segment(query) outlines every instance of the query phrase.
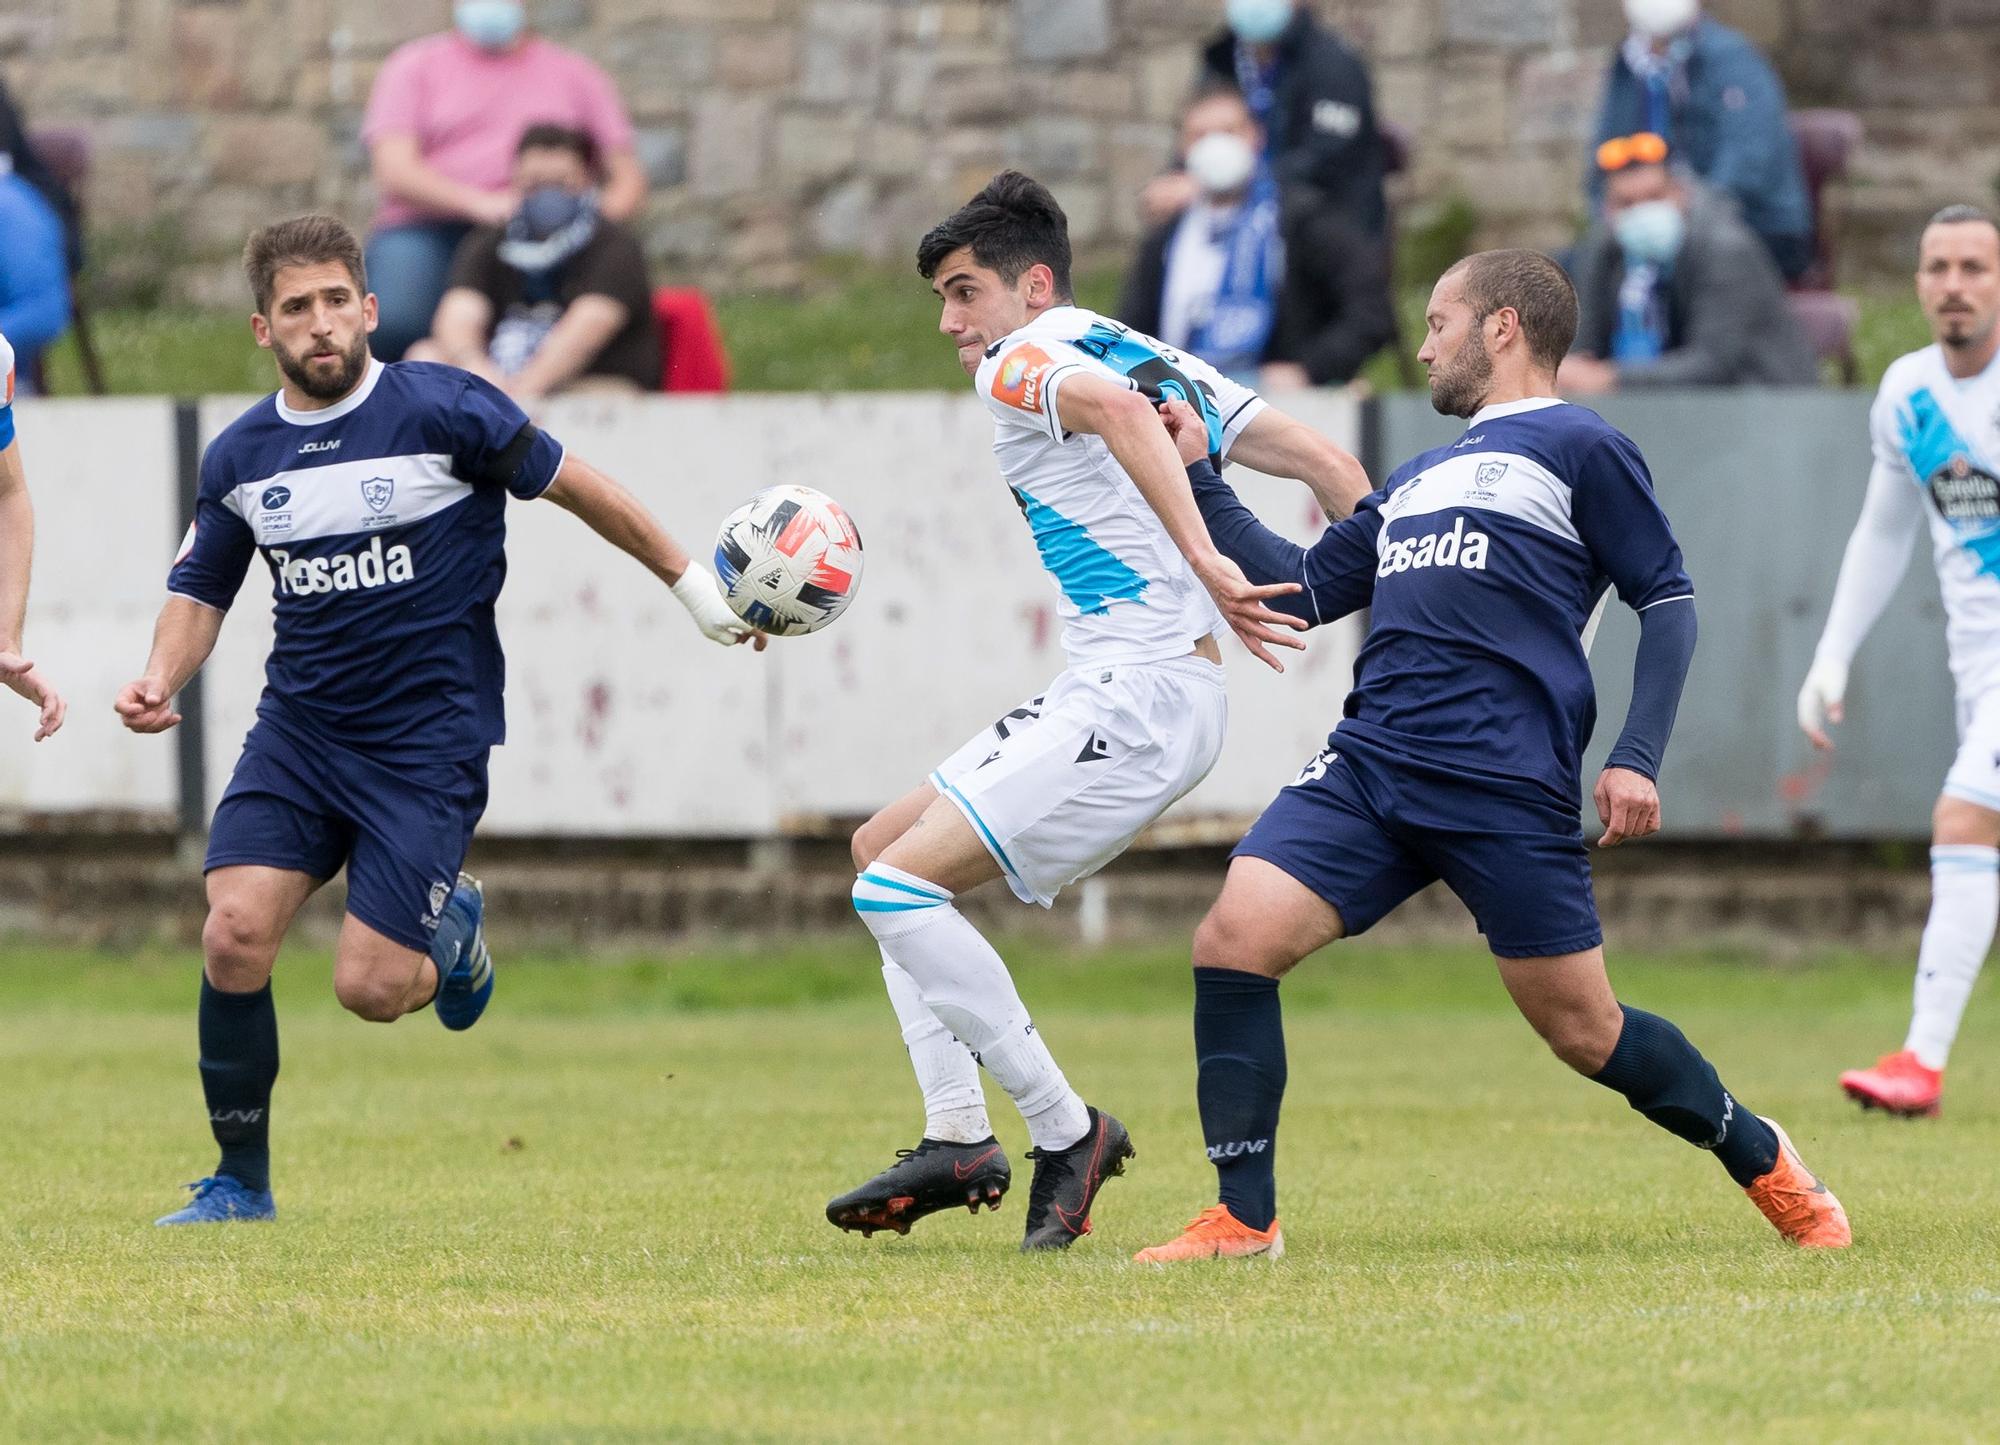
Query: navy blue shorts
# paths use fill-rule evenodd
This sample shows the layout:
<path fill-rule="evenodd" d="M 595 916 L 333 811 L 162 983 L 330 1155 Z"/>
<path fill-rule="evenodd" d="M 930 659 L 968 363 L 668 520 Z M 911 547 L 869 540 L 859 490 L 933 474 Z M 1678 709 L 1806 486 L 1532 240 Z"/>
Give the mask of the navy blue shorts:
<path fill-rule="evenodd" d="M 1602 942 L 1579 815 L 1535 789 L 1392 761 L 1338 735 L 1264 811 L 1232 855 L 1265 859 L 1310 889 L 1339 911 L 1347 936 L 1359 935 L 1432 881 L 1442 880 L 1467 905 L 1496 957 L 1535 958 L 1584 951 Z"/>
<path fill-rule="evenodd" d="M 348 912 L 372 928 L 407 947 L 427 952 L 488 796 L 486 756 L 458 762 L 392 765 L 320 738 L 308 738 L 263 716 L 253 727 L 213 819 L 204 870 L 237 865 L 259 865 L 301 872 L 323 881 L 348 867 Z"/>

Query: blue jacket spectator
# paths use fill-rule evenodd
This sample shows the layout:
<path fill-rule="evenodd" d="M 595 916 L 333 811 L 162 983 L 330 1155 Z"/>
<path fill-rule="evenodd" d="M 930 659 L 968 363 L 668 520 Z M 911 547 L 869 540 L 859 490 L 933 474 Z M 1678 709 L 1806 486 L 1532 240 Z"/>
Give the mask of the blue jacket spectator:
<path fill-rule="evenodd" d="M 66 253 L 67 235 L 59 215 L 40 190 L 8 168 L 0 176 L 0 334 L 7 337 L 18 356 L 22 378 L 36 375 L 35 359 L 70 325 L 71 303 Z"/>
<path fill-rule="evenodd" d="M 1763 241 L 1785 278 L 1797 278 L 1812 262 L 1813 242 L 1809 200 L 1797 147 L 1787 124 L 1787 102 L 1781 82 L 1763 55 L 1744 35 L 1700 14 L 1699 0 L 1624 0 L 1633 29 L 1611 64 L 1593 144 L 1644 131 L 1664 136 L 1678 159 L 1712 189 L 1733 198 L 1750 229 Z M 1600 209 L 1603 177 L 1594 166 L 1588 168 L 1586 186 L 1592 214 Z"/>

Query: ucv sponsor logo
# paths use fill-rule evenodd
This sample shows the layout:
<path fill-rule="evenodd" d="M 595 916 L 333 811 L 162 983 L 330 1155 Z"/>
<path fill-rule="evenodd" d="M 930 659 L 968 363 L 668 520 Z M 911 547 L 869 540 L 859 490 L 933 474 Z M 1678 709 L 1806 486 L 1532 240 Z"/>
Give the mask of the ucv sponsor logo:
<path fill-rule="evenodd" d="M 1484 532 L 1466 532 L 1464 517 L 1455 520 L 1451 532 L 1384 543 L 1379 560 L 1377 578 L 1385 578 L 1395 573 L 1436 566 L 1485 571 L 1489 539 Z"/>
<path fill-rule="evenodd" d="M 411 548 L 400 543 L 384 550 L 378 536 L 362 551 L 328 557 L 293 558 L 288 552 L 273 548 L 269 554 L 277 566 L 280 590 L 289 596 L 368 589 L 410 581 L 414 575 Z"/>
<path fill-rule="evenodd" d="M 1207 1153 L 1211 1162 L 1265 1153 L 1272 1141 L 1267 1137 L 1262 1139 L 1233 1141 L 1224 1144 L 1207 1146 Z"/>

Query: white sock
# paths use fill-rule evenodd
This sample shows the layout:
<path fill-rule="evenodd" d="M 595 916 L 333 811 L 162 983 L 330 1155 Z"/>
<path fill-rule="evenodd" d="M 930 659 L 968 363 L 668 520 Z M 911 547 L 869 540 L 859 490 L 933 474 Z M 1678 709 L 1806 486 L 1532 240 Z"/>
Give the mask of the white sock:
<path fill-rule="evenodd" d="M 879 861 L 861 873 L 853 889 L 854 907 L 880 943 L 884 954 L 916 982 L 925 1005 L 1005 1089 L 1023 1115 L 1036 1148 L 1060 1151 L 1082 1138 L 1089 1128 L 1086 1106 L 1065 1079 L 1035 1027 L 1001 959 L 986 940 L 957 911 L 950 891 Z"/>
<path fill-rule="evenodd" d="M 2000 913 L 2000 849 L 1976 845 L 1941 845 L 1931 848 L 1933 900 L 1920 948 L 1914 995 L 1914 1011 L 1905 1046 L 1928 1068 L 1943 1070 L 1970 995 L 1995 935 Z"/>
<path fill-rule="evenodd" d="M 884 951 L 883 977 L 922 1093 L 926 1117 L 924 1137 L 958 1143 L 975 1143 L 991 1137 L 993 1131 L 987 1113 L 978 1067 L 969 1050 L 944 1027 L 924 1002 L 918 984 Z"/>

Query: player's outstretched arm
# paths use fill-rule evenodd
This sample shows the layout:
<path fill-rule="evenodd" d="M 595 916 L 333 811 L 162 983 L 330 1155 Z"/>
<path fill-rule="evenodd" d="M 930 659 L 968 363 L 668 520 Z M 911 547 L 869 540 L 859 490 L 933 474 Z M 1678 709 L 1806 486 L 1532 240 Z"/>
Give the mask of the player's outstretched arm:
<path fill-rule="evenodd" d="M 1174 445 L 1161 424 L 1152 404 L 1137 393 L 1095 376 L 1074 374 L 1055 394 L 1061 425 L 1070 432 L 1098 435 L 1146 500 L 1246 648 L 1279 673 L 1283 665 L 1267 650 L 1270 645 L 1302 650 L 1304 643 L 1290 634 L 1306 625 L 1301 619 L 1275 611 L 1266 603 L 1299 590 L 1296 581 L 1259 586 L 1249 582 L 1237 564 L 1218 551 L 1210 538 Z"/>
<path fill-rule="evenodd" d="M 1667 599 L 1640 612 L 1641 637 L 1634 663 L 1632 697 L 1626 721 L 1594 789 L 1594 799 L 1605 830 L 1601 847 L 1651 835 L 1660 828 L 1662 819 L 1656 781 L 1695 648 L 1698 628 L 1693 597 Z"/>
<path fill-rule="evenodd" d="M 1844 696 L 1853 657 L 1892 596 L 1906 570 L 1922 520 L 1921 491 L 1898 465 L 1878 460 L 1873 469 L 1859 519 L 1847 544 L 1827 620 L 1796 703 L 1799 726 L 1816 748 L 1830 751 L 1834 746 L 1825 726 L 1844 719 Z"/>
<path fill-rule="evenodd" d="M 32 661 L 22 655 L 21 649 L 32 560 L 33 512 L 17 442 L 9 440 L 0 451 L 0 682 L 36 705 L 39 714 L 35 740 L 39 742 L 59 730 L 66 712 L 65 702 Z"/>
<path fill-rule="evenodd" d="M 1268 475 L 1295 479 L 1307 485 L 1330 522 L 1343 521 L 1374 488 L 1359 460 L 1305 424 L 1266 404 L 1241 431 L 1229 448 L 1229 460 Z"/>
<path fill-rule="evenodd" d="M 1372 595 L 1380 526 L 1378 510 L 1366 498 L 1356 515 L 1330 525 L 1313 547 L 1304 548 L 1266 527 L 1215 470 L 1207 451 L 1207 430 L 1201 418 L 1186 403 L 1175 401 L 1160 405 L 1161 417 L 1183 463 L 1192 490 L 1215 545 L 1258 584 L 1297 579 L 1303 591 L 1270 604 L 1312 626 L 1333 621 L 1367 605 Z"/>
<path fill-rule="evenodd" d="M 128 730 L 138 733 L 163 733 L 183 720 L 173 707 L 175 697 L 212 653 L 226 613 L 190 598 L 171 594 L 157 619 L 152 648 L 143 676 L 124 686 L 113 705 Z"/>
<path fill-rule="evenodd" d="M 632 493 L 598 470 L 571 454 L 566 455 L 553 482 L 541 495 L 576 515 L 604 539 L 636 559 L 664 583 L 691 614 L 698 628 L 711 640 L 727 646 L 748 641 L 760 652 L 768 641 L 730 610 L 713 575 L 675 540 Z"/>

